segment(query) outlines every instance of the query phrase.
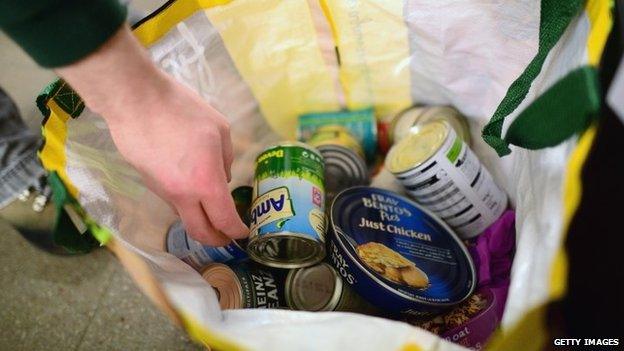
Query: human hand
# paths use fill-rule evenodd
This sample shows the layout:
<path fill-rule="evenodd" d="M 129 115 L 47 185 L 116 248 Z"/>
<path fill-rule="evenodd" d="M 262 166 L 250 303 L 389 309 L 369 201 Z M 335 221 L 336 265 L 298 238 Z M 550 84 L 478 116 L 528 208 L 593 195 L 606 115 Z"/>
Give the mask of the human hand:
<path fill-rule="evenodd" d="M 141 174 L 147 186 L 172 206 L 180 216 L 189 234 L 197 240 L 207 245 L 220 246 L 226 245 L 232 239 L 239 239 L 247 236 L 248 230 L 239 217 L 227 185 L 231 177 L 230 172 L 233 155 L 228 122 L 224 117 L 190 89 L 178 83 L 157 68 L 133 37 L 128 28 L 124 27 L 100 49 L 79 62 L 57 70 L 83 98 L 87 106 L 101 115 L 107 121 L 111 135 L 119 151 Z"/>

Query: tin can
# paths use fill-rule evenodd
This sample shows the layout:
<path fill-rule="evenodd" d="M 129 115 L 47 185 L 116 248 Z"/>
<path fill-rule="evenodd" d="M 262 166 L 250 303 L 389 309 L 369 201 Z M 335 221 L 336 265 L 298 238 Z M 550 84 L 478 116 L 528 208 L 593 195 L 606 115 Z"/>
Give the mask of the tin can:
<path fill-rule="evenodd" d="M 190 237 L 187 233 L 181 221 L 176 221 L 169 229 L 166 239 L 166 251 L 177 257 L 195 269 L 199 270 L 208 264 L 218 262 L 222 263 L 231 262 L 240 262 L 248 259 L 248 255 L 245 250 L 247 240 L 236 240 L 225 246 L 221 247 L 216 247 L 204 245 Z"/>
<path fill-rule="evenodd" d="M 334 200 L 330 211 L 329 260 L 342 278 L 343 282 L 351 286 L 358 294 L 377 307 L 389 313 L 404 314 L 421 317 L 439 313 L 463 301 L 470 296 L 476 285 L 476 273 L 473 262 L 465 246 L 449 227 L 433 214 L 409 199 L 387 190 L 369 187 L 354 187 L 341 192 Z"/>
<path fill-rule="evenodd" d="M 316 147 L 323 157 L 325 170 L 324 172 L 325 186 L 327 202 L 330 202 L 339 192 L 352 186 L 365 185 L 369 184 L 369 176 L 363 152 L 358 142 L 349 132 L 345 127 L 337 125 L 331 125 L 329 126 L 320 127 L 308 142 L 312 146 Z"/>
<path fill-rule="evenodd" d="M 323 145 L 336 145 L 341 146 L 350 150 L 362 158 L 364 158 L 364 152 L 359 142 L 349 131 L 346 127 L 339 125 L 325 125 L 327 126 L 322 126 L 317 129 L 312 136 L 306 143 L 317 148 Z"/>
<path fill-rule="evenodd" d="M 393 146 L 386 159 L 386 168 L 397 177 L 412 198 L 433 212 L 452 227 L 464 240 L 480 234 L 501 216 L 507 205 L 507 196 L 497 185 L 488 171 L 465 143 L 445 121 L 433 121 L 420 126 L 416 132 L 406 137 Z"/>
<path fill-rule="evenodd" d="M 392 143 L 396 143 L 404 138 L 411 133 L 416 132 L 421 125 L 431 121 L 445 121 L 453 128 L 457 135 L 461 138 L 469 145 L 471 139 L 469 127 L 465 117 L 460 114 L 456 109 L 448 106 L 414 106 L 403 111 L 394 118 L 390 127 L 390 137 Z"/>
<path fill-rule="evenodd" d="M 167 252 L 172 254 L 191 266 L 198 271 L 207 264 L 218 262 L 224 263 L 229 262 L 239 262 L 249 259 L 245 249 L 247 245 L 247 239 L 232 241 L 229 245 L 222 247 L 215 247 L 204 245 L 188 236 L 182 222 L 178 220 L 171 225 L 166 236 L 165 243 L 165 248 Z M 249 226 L 249 209 L 251 205 L 252 193 L 252 187 L 246 186 L 239 186 L 231 192 L 238 214 L 245 224 Z"/>
<path fill-rule="evenodd" d="M 298 142 L 285 142 L 269 147 L 257 157 L 254 181 L 254 199 L 250 214 L 250 237 L 247 251 L 252 259 L 267 266 L 282 268 L 298 268 L 312 265 L 321 261 L 325 255 L 325 236 L 326 218 L 325 214 L 324 169 L 322 156 L 314 148 Z"/>
<path fill-rule="evenodd" d="M 298 269 L 290 271 L 286 278 L 285 286 L 286 296 L 286 301 L 289 307 L 294 310 L 317 311 L 342 311 L 355 312 L 376 315 L 381 313 L 377 309 L 362 298 L 350 288 L 348 284 L 343 283 L 341 277 L 330 264 L 324 262 L 317 265 Z"/>
<path fill-rule="evenodd" d="M 260 266 L 250 262 L 246 262 L 229 266 L 218 263 L 214 263 L 207 266 L 201 272 L 202 276 L 213 288 L 216 294 L 222 309 L 263 308 L 285 308 L 284 287 L 285 272 Z"/>

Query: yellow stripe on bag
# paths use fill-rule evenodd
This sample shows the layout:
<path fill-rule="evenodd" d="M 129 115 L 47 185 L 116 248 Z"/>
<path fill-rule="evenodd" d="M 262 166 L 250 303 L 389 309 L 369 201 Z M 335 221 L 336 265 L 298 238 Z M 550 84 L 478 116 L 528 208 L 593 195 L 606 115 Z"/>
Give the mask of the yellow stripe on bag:
<path fill-rule="evenodd" d="M 343 0 L 337 1 L 320 0 L 331 25 L 340 56 L 340 77 L 346 97 L 347 108 L 356 109 L 373 106 L 377 114 L 381 116 L 399 111 L 411 104 L 409 61 L 410 54 L 407 28 L 403 19 L 403 2 L 378 0 L 354 1 Z"/>
<path fill-rule="evenodd" d="M 159 12 L 147 21 L 136 28 L 133 31 L 138 40 L 145 46 L 150 46 L 160 39 L 176 25 L 199 10 L 229 3 L 232 0 L 180 0 L 170 3 L 166 8 Z"/>
<path fill-rule="evenodd" d="M 596 125 L 592 125 L 588 130 L 584 132 L 569 159 L 566 174 L 564 181 L 564 209 L 563 214 L 564 218 L 563 229 L 564 236 L 562 237 L 562 241 L 551 271 L 551 278 L 550 295 L 551 299 L 556 299 L 562 297 L 566 290 L 567 272 L 568 263 L 567 255 L 563 246 L 563 241 L 569 229 L 572 220 L 581 202 L 582 188 L 582 181 L 581 176 L 582 168 L 588 156 L 594 141 L 597 129 Z"/>
<path fill-rule="evenodd" d="M 323 57 L 317 41 L 317 34 L 307 0 L 267 0 L 263 1 L 251 0 L 239 0 L 224 6 L 218 6 L 205 11 L 214 27 L 218 30 L 227 49 L 239 72 L 251 89 L 260 106 L 261 111 L 272 128 L 283 137 L 291 139 L 296 137 L 297 117 L 302 114 L 313 112 L 335 111 L 340 109 L 334 78 Z"/>
<path fill-rule="evenodd" d="M 613 21 L 611 15 L 612 1 L 608 0 L 589 0 L 586 5 L 585 9 L 590 21 L 591 30 L 588 36 L 587 43 L 589 65 L 597 66 L 599 64 L 602 53 L 612 26 Z"/>
<path fill-rule="evenodd" d="M 38 154 L 45 169 L 49 171 L 56 171 L 58 175 L 65 185 L 69 193 L 77 200 L 79 194 L 78 190 L 69 179 L 66 169 L 66 163 L 67 157 L 65 149 L 67 136 L 67 121 L 71 118 L 52 98 L 46 103 L 51 112 L 42 128 L 42 134 L 45 140 L 43 148 Z"/>
<path fill-rule="evenodd" d="M 184 313 L 180 313 L 183 325 L 191 338 L 209 348 L 214 348 L 221 351 L 241 351 L 246 349 L 232 342 L 227 338 L 220 335 L 209 330 L 204 326 L 192 317 Z"/>
<path fill-rule="evenodd" d="M 573 217 L 581 203 L 582 186 L 581 171 L 591 149 L 596 133 L 596 126 L 592 125 L 581 137 L 577 145 L 570 156 L 564 181 L 564 220 L 562 241 L 551 267 L 549 301 L 561 298 L 566 290 L 568 267 L 567 256 L 563 245 L 563 241 L 568 230 Z M 504 333 L 497 332 L 488 345 L 487 350 L 492 351 L 524 350 L 528 351 L 535 350 L 541 350 L 547 339 L 547 332 L 548 328 L 545 323 L 548 301 L 533 309 L 524 315 L 523 319 L 510 330 Z"/>

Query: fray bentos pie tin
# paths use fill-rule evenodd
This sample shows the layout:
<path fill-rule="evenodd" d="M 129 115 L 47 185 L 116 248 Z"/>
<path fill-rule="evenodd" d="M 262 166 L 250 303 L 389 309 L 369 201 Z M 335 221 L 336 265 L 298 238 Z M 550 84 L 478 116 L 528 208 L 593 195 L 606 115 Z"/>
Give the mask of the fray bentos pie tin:
<path fill-rule="evenodd" d="M 329 246 L 330 260 L 345 282 L 350 285 L 363 297 L 376 306 L 389 312 L 423 316 L 442 311 L 461 302 L 470 296 L 476 286 L 476 275 L 474 265 L 464 245 L 446 224 L 414 202 L 390 191 L 369 187 L 354 187 L 341 192 L 334 200 L 331 209 L 331 230 Z"/>

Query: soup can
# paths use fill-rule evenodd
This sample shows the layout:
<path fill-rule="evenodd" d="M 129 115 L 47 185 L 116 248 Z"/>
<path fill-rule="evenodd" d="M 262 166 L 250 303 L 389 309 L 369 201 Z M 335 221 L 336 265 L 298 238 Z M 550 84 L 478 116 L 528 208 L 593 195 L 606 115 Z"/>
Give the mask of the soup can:
<path fill-rule="evenodd" d="M 213 288 L 216 294 L 222 309 L 263 308 L 285 308 L 284 287 L 285 271 L 278 270 L 260 266 L 251 262 L 245 262 L 229 266 L 219 263 L 214 263 L 207 266 L 201 272 L 202 276 Z"/>
<path fill-rule="evenodd" d="M 316 147 L 323 157 L 325 170 L 324 171 L 325 187 L 327 202 L 331 201 L 335 195 L 341 191 L 350 187 L 360 185 L 367 185 L 369 181 L 368 171 L 364 157 L 363 151 L 358 142 L 349 132 L 345 127 L 337 125 L 320 127 L 308 142 L 312 146 Z"/>
<path fill-rule="evenodd" d="M 325 257 L 325 237 L 326 219 L 325 212 L 324 167 L 322 155 L 315 149 L 305 144 L 297 142 L 283 142 L 268 148 L 257 157 L 254 179 L 253 200 L 250 212 L 250 237 L 247 251 L 251 258 L 257 262 L 268 266 L 280 268 L 299 268 L 316 264 Z"/>
<path fill-rule="evenodd" d="M 465 240 L 479 235 L 502 215 L 507 205 L 507 196 L 494 181 L 492 176 L 466 144 L 445 121 L 433 121 L 420 126 L 418 130 L 404 138 L 392 147 L 387 156 L 385 166 L 402 183 L 408 194 L 420 204 L 433 212 L 452 227 Z"/>
<path fill-rule="evenodd" d="M 294 310 L 317 311 L 344 311 L 378 315 L 379 311 L 351 289 L 348 284 L 344 283 L 338 273 L 330 264 L 324 262 L 314 266 L 291 270 L 287 275 L 285 284 L 286 294 L 286 301 L 289 307 Z"/>
<path fill-rule="evenodd" d="M 457 135 L 461 138 L 469 145 L 471 139 L 469 127 L 466 118 L 459 113 L 456 109 L 448 106 L 415 106 L 407 109 L 398 114 L 393 120 L 390 127 L 390 137 L 392 143 L 396 143 L 404 138 L 411 133 L 417 131 L 420 125 L 432 121 L 445 121 L 453 128 Z"/>
<path fill-rule="evenodd" d="M 476 286 L 476 274 L 473 262 L 464 244 L 444 222 L 418 204 L 402 196 L 387 190 L 369 187 L 354 187 L 341 192 L 333 201 L 330 213 L 329 260 L 346 284 L 350 285 L 358 294 L 380 309 L 389 313 L 410 315 L 420 317 L 442 312 L 462 302 L 470 296 Z"/>

